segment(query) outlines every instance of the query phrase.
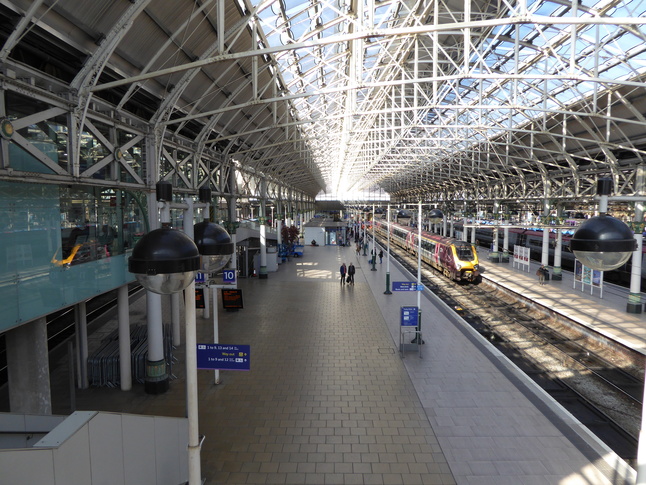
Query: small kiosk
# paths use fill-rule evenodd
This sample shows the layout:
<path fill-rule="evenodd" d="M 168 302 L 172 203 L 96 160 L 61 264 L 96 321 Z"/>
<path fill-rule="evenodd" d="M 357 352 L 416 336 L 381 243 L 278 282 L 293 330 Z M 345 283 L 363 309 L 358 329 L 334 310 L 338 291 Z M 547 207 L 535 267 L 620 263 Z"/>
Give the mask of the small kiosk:
<path fill-rule="evenodd" d="M 347 235 L 348 231 L 347 222 L 336 222 L 331 219 L 314 219 L 304 225 L 303 231 L 305 244 L 310 245 L 314 240 L 319 246 L 328 245 L 347 245 L 349 241 Z"/>

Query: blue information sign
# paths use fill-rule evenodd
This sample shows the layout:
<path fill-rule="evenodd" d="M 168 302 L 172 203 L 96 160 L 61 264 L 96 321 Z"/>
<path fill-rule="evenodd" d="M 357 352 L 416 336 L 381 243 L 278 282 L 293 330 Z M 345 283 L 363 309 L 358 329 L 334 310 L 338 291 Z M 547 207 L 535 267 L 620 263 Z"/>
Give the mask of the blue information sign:
<path fill-rule="evenodd" d="M 236 270 L 230 269 L 226 269 L 228 270 L 223 270 L 223 282 L 229 284 L 235 284 L 236 282 Z"/>
<path fill-rule="evenodd" d="M 206 344 L 197 344 L 197 369 L 242 370 L 250 370 L 250 345 L 244 345 Z"/>
<path fill-rule="evenodd" d="M 392 282 L 392 291 L 424 291 L 424 286 L 420 284 L 419 285 L 415 282 L 406 281 L 402 282 Z"/>
<path fill-rule="evenodd" d="M 417 306 L 401 306 L 400 309 L 401 320 L 400 321 L 401 326 L 418 326 L 418 315 L 419 315 Z"/>

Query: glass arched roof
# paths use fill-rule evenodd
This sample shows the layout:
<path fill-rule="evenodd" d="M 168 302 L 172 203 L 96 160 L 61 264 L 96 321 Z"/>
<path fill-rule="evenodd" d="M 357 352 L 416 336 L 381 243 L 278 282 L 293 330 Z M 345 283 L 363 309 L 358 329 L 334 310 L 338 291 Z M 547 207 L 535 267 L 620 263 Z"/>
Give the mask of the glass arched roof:
<path fill-rule="evenodd" d="M 0 13 L 4 21 L 2 62 L 15 71 L 35 69 L 59 79 L 77 97 L 81 110 L 100 99 L 119 113 L 140 116 L 164 136 L 186 137 L 207 152 L 220 153 L 244 167 L 314 196 L 318 193 L 341 194 L 379 188 L 400 199 L 453 200 L 470 197 L 488 199 L 575 198 L 591 190 L 592 181 L 600 172 L 613 176 L 619 187 L 629 187 L 633 171 L 646 154 L 646 65 L 645 0 L 568 1 L 556 0 L 433 0 L 242 0 L 222 1 L 81 0 L 4 1 Z M 34 51 L 52 45 L 74 61 L 56 70 Z"/>
<path fill-rule="evenodd" d="M 527 161 L 550 164 L 555 153 L 538 154 L 542 146 L 525 142 L 528 134 L 534 143 L 553 136 L 549 134 L 556 112 L 579 119 L 603 115 L 604 102 L 599 99 L 636 82 L 635 88 L 640 90 L 646 61 L 643 24 L 645 2 L 566 2 L 541 0 L 526 2 L 355 2 L 342 0 L 325 2 L 279 1 L 256 13 L 267 46 L 302 47 L 286 50 L 275 56 L 288 91 L 299 96 L 293 103 L 298 117 L 311 122 L 302 128 L 330 189 L 341 193 L 375 184 L 395 191 L 417 177 L 440 186 L 454 179 L 447 166 L 473 175 L 473 168 L 459 161 L 469 157 L 479 170 L 488 166 L 494 172 L 475 174 L 475 178 L 491 179 L 541 171 L 525 165 Z M 587 157 L 597 159 L 598 146 L 591 146 Z M 444 171 L 440 178 L 427 172 Z M 629 23 L 609 19 L 633 19 Z M 340 142 L 331 145 L 330 138 Z"/>

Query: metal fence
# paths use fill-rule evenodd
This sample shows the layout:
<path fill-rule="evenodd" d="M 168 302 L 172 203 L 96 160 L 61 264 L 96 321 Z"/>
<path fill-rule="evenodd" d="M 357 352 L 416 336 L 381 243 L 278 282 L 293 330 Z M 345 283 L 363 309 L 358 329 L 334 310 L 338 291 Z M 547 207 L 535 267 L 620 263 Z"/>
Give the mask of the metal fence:
<path fill-rule="evenodd" d="M 120 363 L 118 329 L 107 336 L 98 350 L 87 359 L 89 385 L 97 387 L 120 387 Z M 130 333 L 131 357 L 131 368 L 133 382 L 144 383 L 146 375 L 146 362 L 148 349 L 147 332 L 147 326 L 133 326 Z M 163 327 L 164 355 L 169 376 L 174 377 L 172 373 L 173 351 L 171 328 L 168 324 Z"/>

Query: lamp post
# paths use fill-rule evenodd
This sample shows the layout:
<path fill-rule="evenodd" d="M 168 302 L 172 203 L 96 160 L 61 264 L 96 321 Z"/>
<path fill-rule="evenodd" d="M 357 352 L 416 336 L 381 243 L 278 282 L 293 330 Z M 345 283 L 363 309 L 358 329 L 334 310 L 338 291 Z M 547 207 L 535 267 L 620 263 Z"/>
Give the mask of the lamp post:
<path fill-rule="evenodd" d="M 417 245 L 418 243 L 417 252 L 418 257 L 417 266 L 417 287 L 421 287 L 421 249 L 422 227 L 422 203 L 420 199 L 418 206 L 418 226 Z M 425 343 L 422 337 L 421 322 L 422 315 L 421 304 L 421 290 L 416 290 L 417 296 L 418 320 L 416 337 L 410 343 L 417 343 L 419 346 Z M 420 358 L 422 357 L 421 348 L 420 346 L 419 353 Z"/>
<path fill-rule="evenodd" d="M 376 271 L 376 256 L 377 252 L 376 252 L 375 227 L 375 207 L 373 203 L 372 214 L 372 266 L 371 271 Z"/>
<path fill-rule="evenodd" d="M 194 240 L 202 257 L 202 267 L 206 273 L 212 273 L 216 272 L 225 266 L 229 261 L 234 251 L 234 244 L 228 232 L 221 226 L 207 221 L 203 221 L 194 225 Z M 208 293 L 213 289 L 213 344 L 219 343 L 219 324 L 216 292 L 218 285 L 207 288 Z M 214 384 L 220 384 L 219 371 L 217 368 L 214 372 Z M 206 299 L 210 298 L 209 294 Z"/>
<path fill-rule="evenodd" d="M 137 280 L 149 291 L 159 294 L 170 294 L 180 292 L 185 289 L 186 335 L 186 367 L 188 438 L 188 472 L 190 485 L 199 485 L 201 481 L 200 456 L 200 446 L 198 426 L 197 376 L 196 322 L 195 307 L 195 288 L 194 281 L 196 273 L 200 266 L 200 257 L 198 248 L 191 238 L 179 230 L 165 226 L 148 233 L 137 243 L 128 262 L 129 271 L 135 274 Z"/>
<path fill-rule="evenodd" d="M 607 215 L 608 200 L 612 187 L 612 179 L 602 178 L 597 181 L 597 192 L 600 197 L 599 210 L 600 214 L 585 221 L 575 232 L 570 242 L 570 247 L 577 259 L 590 268 L 603 271 L 615 269 L 627 262 L 630 257 L 638 246 L 632 231 L 625 223 L 613 217 Z M 638 437 L 637 470 L 636 485 L 646 485 L 646 432 L 643 424 Z M 642 424 L 646 416 L 646 388 L 645 386 L 642 410 Z"/>
<path fill-rule="evenodd" d="M 368 245 L 367 242 L 367 207 L 364 207 L 362 211 L 363 223 L 363 256 L 366 256 L 366 250 Z"/>
<path fill-rule="evenodd" d="M 387 232 L 387 255 L 386 278 L 386 291 L 383 293 L 390 296 L 392 293 L 390 289 L 391 286 L 390 281 L 390 239 L 391 225 L 390 216 L 391 218 L 390 211 L 390 203 L 388 203 L 387 212 L 386 226 Z"/>
<path fill-rule="evenodd" d="M 201 265 L 200 249 L 188 235 L 176 229 L 171 229 L 167 223 L 160 228 L 149 232 L 137 243 L 128 262 L 129 271 L 135 274 L 137 280 L 149 291 L 159 294 L 172 294 L 185 290 L 186 350 L 186 373 L 188 436 L 188 465 L 189 485 L 201 485 L 200 444 L 198 423 L 197 348 L 195 299 L 195 276 Z M 209 269 L 217 272 L 228 260 L 232 251 L 232 243 L 222 242 L 219 226 L 208 222 L 196 224 L 202 253 L 209 258 Z"/>

